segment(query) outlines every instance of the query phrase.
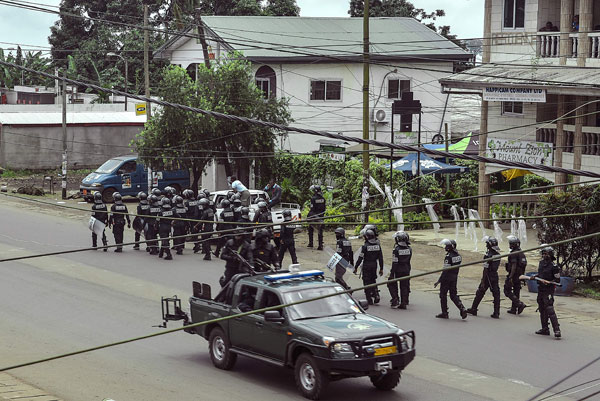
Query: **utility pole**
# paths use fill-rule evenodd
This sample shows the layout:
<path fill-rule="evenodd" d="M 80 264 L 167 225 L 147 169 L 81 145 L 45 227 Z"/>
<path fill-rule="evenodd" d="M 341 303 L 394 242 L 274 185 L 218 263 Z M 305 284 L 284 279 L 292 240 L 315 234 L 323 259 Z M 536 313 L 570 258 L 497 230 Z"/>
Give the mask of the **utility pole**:
<path fill-rule="evenodd" d="M 148 5 L 144 3 L 144 62 L 145 84 L 145 97 L 150 98 L 150 88 L 149 65 L 149 47 L 148 14 Z M 151 103 L 146 101 L 146 109 L 147 121 L 149 121 L 151 117 Z"/>
<path fill-rule="evenodd" d="M 67 138 L 67 119 L 66 106 L 67 108 L 66 99 L 66 86 L 65 73 L 63 74 L 62 89 L 62 141 L 63 145 L 62 162 L 62 198 L 63 200 L 67 198 Z"/>
<path fill-rule="evenodd" d="M 479 162 L 478 175 L 478 194 L 482 196 L 478 200 L 478 211 L 481 219 L 489 219 L 490 200 L 489 196 L 485 196 L 490 193 L 490 184 L 489 179 L 486 174 L 486 162 Z M 491 57 L 491 32 L 492 10 L 492 0 L 485 0 L 484 7 L 485 11 L 484 18 L 484 34 L 483 53 L 482 60 L 484 64 L 490 63 Z M 486 154 L 488 123 L 488 111 L 489 109 L 488 102 L 482 99 L 481 106 L 479 145 L 479 156 L 485 156 Z M 485 221 L 484 225 L 489 227 L 489 223 Z"/>
<path fill-rule="evenodd" d="M 445 132 L 444 136 L 445 146 L 445 152 L 448 153 L 449 151 L 448 129 L 448 123 L 444 123 L 444 128 Z M 446 191 L 449 191 L 450 185 L 450 179 L 449 174 L 445 174 L 446 176 Z M 447 156 L 445 159 L 446 164 L 449 164 L 449 159 Z"/>
<path fill-rule="evenodd" d="M 369 57 L 369 0 L 364 0 L 363 31 L 363 139 L 369 140 Z M 369 169 L 370 167 L 369 144 L 365 143 L 363 145 L 363 172 L 364 176 L 363 181 L 363 188 L 369 188 Z M 368 213 L 364 213 L 364 222 L 368 224 Z M 368 210 L 368 201 L 367 199 L 365 210 Z"/>
<path fill-rule="evenodd" d="M 198 33 L 199 40 L 202 48 L 203 55 L 204 61 L 206 68 L 210 68 L 211 66 L 210 62 L 210 58 L 208 50 L 208 45 L 206 41 L 205 31 L 203 23 L 202 23 L 200 10 L 196 10 L 195 17 Z"/>

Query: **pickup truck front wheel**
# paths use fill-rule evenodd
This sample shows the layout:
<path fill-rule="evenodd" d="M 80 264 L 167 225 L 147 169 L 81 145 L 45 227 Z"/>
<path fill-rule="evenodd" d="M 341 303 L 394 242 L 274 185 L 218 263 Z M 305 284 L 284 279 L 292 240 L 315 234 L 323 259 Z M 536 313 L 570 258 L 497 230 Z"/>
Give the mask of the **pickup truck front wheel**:
<path fill-rule="evenodd" d="M 313 400 L 318 400 L 328 383 L 329 379 L 326 373 L 320 370 L 314 358 L 309 353 L 303 353 L 297 359 L 295 365 L 295 378 L 296 384 L 299 390 L 304 397 Z"/>
<path fill-rule="evenodd" d="M 211 331 L 209 338 L 209 350 L 211 359 L 215 367 L 225 370 L 230 370 L 234 365 L 237 359 L 237 355 L 231 352 L 231 344 L 221 328 L 216 328 Z"/>
<path fill-rule="evenodd" d="M 370 376 L 370 380 L 375 387 L 380 390 L 389 391 L 393 389 L 397 386 L 399 382 L 401 377 L 400 372 L 396 371 L 389 371 L 389 372 L 375 376 Z"/>

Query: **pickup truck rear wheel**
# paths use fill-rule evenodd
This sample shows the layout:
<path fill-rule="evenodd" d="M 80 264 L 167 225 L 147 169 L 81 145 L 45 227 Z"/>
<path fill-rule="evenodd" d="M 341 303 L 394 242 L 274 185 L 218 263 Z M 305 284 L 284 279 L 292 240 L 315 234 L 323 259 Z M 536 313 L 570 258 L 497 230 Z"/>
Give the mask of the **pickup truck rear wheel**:
<path fill-rule="evenodd" d="M 230 370 L 234 365 L 237 359 L 237 354 L 231 352 L 231 344 L 221 328 L 216 328 L 211 331 L 209 338 L 209 350 L 211 359 L 215 367 L 225 370 Z"/>
<path fill-rule="evenodd" d="M 399 383 L 401 375 L 399 371 L 389 371 L 385 374 L 380 374 L 376 376 L 371 376 L 370 379 L 372 383 L 377 389 L 382 390 L 388 391 L 394 389 Z"/>
<path fill-rule="evenodd" d="M 104 203 L 110 203 L 114 201 L 113 196 L 113 194 L 117 191 L 113 188 L 106 188 L 102 193 L 102 199 Z"/>
<path fill-rule="evenodd" d="M 309 353 L 302 353 L 297 359 L 295 365 L 295 378 L 296 384 L 301 394 L 306 398 L 317 401 L 329 382 L 329 378 L 326 373 L 320 370 L 314 358 Z"/>

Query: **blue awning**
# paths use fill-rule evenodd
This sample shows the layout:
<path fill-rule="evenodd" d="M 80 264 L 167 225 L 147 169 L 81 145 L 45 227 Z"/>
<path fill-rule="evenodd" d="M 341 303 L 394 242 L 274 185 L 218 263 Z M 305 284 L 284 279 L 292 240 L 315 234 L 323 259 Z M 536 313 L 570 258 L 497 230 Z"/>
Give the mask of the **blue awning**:
<path fill-rule="evenodd" d="M 422 152 L 420 157 L 421 173 L 424 174 L 432 173 L 447 174 L 451 174 L 462 173 L 468 171 L 467 167 L 448 164 L 435 160 Z M 405 157 L 394 162 L 392 166 L 394 170 L 413 174 L 413 170 L 416 171 L 417 159 L 417 153 L 411 153 Z"/>

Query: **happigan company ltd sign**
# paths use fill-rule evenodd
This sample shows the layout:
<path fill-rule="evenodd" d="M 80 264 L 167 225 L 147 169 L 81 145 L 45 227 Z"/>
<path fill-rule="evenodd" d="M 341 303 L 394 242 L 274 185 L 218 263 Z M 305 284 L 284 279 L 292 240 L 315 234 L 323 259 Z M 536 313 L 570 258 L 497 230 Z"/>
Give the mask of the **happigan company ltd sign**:
<path fill-rule="evenodd" d="M 537 102 L 546 103 L 546 90 L 542 89 L 511 87 L 485 87 L 483 91 L 483 101 L 502 101 L 525 102 Z"/>
<path fill-rule="evenodd" d="M 536 142 L 513 140 L 493 139 L 488 139 L 486 147 L 486 156 L 497 159 L 509 162 L 519 162 L 531 164 L 537 164 L 549 166 L 553 166 L 553 147 L 552 143 Z"/>

